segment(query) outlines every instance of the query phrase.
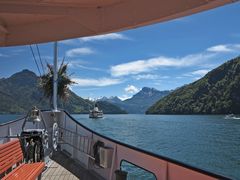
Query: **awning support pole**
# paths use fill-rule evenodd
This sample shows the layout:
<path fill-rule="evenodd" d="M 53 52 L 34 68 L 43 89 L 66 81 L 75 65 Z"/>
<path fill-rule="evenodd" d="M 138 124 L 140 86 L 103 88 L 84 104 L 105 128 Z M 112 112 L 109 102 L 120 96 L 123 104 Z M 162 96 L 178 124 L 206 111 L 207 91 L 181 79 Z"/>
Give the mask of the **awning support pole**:
<path fill-rule="evenodd" d="M 57 59 L 57 42 L 54 42 L 54 65 L 53 69 L 54 67 L 53 82 L 53 105 L 54 111 L 57 111 L 57 98 L 58 82 L 58 74 Z"/>

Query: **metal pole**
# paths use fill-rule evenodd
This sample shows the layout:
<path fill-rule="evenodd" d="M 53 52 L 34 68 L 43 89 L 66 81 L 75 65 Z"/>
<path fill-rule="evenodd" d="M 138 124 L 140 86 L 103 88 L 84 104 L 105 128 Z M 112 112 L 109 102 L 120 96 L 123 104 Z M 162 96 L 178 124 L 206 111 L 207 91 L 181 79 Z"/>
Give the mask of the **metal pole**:
<path fill-rule="evenodd" d="M 57 83 L 58 78 L 58 74 L 57 59 L 57 42 L 54 42 L 54 67 L 53 82 L 53 105 L 54 111 L 57 111 L 57 96 L 58 82 Z"/>

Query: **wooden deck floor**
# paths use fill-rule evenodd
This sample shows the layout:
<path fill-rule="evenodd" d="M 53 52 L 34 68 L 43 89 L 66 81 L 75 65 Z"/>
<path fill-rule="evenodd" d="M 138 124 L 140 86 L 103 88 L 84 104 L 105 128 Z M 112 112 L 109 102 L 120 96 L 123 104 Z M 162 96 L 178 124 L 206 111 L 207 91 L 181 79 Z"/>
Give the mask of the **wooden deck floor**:
<path fill-rule="evenodd" d="M 69 171 L 59 164 L 57 162 L 53 161 L 53 163 L 52 161 L 50 167 L 47 168 L 49 169 L 46 169 L 42 175 L 42 180 L 48 180 L 46 179 L 57 180 L 76 180 L 80 179 Z"/>
<path fill-rule="evenodd" d="M 42 180 L 79 180 L 77 179 L 84 180 L 102 180 L 102 178 L 100 177 L 98 177 L 91 172 L 87 170 L 82 167 L 77 163 L 73 161 L 74 160 L 70 158 L 64 154 L 60 152 L 56 152 L 51 159 L 47 169 L 42 173 Z"/>

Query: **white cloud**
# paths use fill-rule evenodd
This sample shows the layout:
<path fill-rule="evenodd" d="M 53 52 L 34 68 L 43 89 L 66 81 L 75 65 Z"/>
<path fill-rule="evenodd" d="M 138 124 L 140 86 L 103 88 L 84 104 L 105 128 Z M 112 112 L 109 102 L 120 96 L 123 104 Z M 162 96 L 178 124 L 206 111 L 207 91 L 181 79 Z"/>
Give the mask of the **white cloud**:
<path fill-rule="evenodd" d="M 117 77 L 128 75 L 132 75 L 151 71 L 157 69 L 161 67 L 184 67 L 189 66 L 196 65 L 211 58 L 216 55 L 209 53 L 202 53 L 198 54 L 194 54 L 185 56 L 181 58 L 164 57 L 164 56 L 142 60 L 138 60 L 113 66 L 112 66 L 110 70 L 112 76 Z"/>
<path fill-rule="evenodd" d="M 224 53 L 235 52 L 240 50 L 240 44 L 225 44 L 223 45 L 219 45 L 213 46 L 207 49 L 207 51 L 211 52 L 220 53 Z"/>
<path fill-rule="evenodd" d="M 92 49 L 84 47 L 85 48 L 79 48 L 71 49 L 66 52 L 66 56 L 71 57 L 75 57 L 80 55 L 84 55 L 93 54 L 94 52 Z"/>
<path fill-rule="evenodd" d="M 185 77 L 181 76 L 177 76 L 176 79 L 183 79 Z"/>
<path fill-rule="evenodd" d="M 23 48 L 16 48 L 18 49 L 13 49 L 11 50 L 11 54 L 18 55 L 19 55 L 27 50 Z"/>
<path fill-rule="evenodd" d="M 169 76 L 159 76 L 159 79 L 169 79 L 171 77 Z"/>
<path fill-rule="evenodd" d="M 200 53 L 187 55 L 182 57 L 171 57 L 161 56 L 147 59 L 143 59 L 132 61 L 126 63 L 120 64 L 113 66 L 111 66 L 110 71 L 112 76 L 117 77 L 129 75 L 136 75 L 141 73 L 145 73 L 153 71 L 161 67 L 178 67 L 199 66 L 203 66 L 208 60 L 212 59 L 217 56 L 224 52 L 227 53 L 235 53 L 240 51 L 240 44 L 227 44 L 223 45 L 218 45 L 208 48 L 204 51 Z M 140 77 L 138 77 L 139 79 L 144 78 L 144 76 Z"/>
<path fill-rule="evenodd" d="M 62 44 L 68 45 L 72 45 L 76 44 L 77 40 L 75 39 L 69 39 L 65 40 L 59 42 Z"/>
<path fill-rule="evenodd" d="M 128 40 L 130 39 L 126 36 L 122 34 L 118 33 L 110 33 L 108 34 L 100 35 L 85 37 L 73 39 L 69 39 L 61 41 L 60 42 L 61 44 L 68 45 L 75 45 L 79 44 L 79 42 L 85 43 L 83 42 L 85 42 L 107 40 Z"/>
<path fill-rule="evenodd" d="M 138 91 L 139 93 L 139 89 L 136 87 L 132 85 L 129 85 L 124 89 L 126 93 L 133 94 L 137 93 Z"/>
<path fill-rule="evenodd" d="M 133 97 L 125 94 L 121 95 L 123 96 L 119 96 L 117 97 L 123 101 L 127 99 L 131 99 L 129 98 Z"/>
<path fill-rule="evenodd" d="M 147 79 L 150 80 L 154 80 L 159 78 L 159 76 L 158 75 L 150 74 L 140 74 L 133 77 L 137 80 Z"/>
<path fill-rule="evenodd" d="M 203 76 L 209 72 L 211 70 L 207 69 L 201 69 L 203 70 L 198 70 L 191 72 L 192 75 L 196 75 Z"/>
<path fill-rule="evenodd" d="M 192 18 L 189 16 L 184 16 L 186 17 L 182 17 L 172 20 L 172 22 L 177 22 L 188 23 L 192 21 Z"/>
<path fill-rule="evenodd" d="M 73 69 L 78 68 L 89 70 L 93 71 L 97 71 L 106 72 L 106 70 L 95 67 L 89 66 L 89 62 L 82 60 L 74 60 L 66 62 L 68 63 L 69 68 Z"/>
<path fill-rule="evenodd" d="M 1 52 L 0 53 L 0 57 L 5 58 L 9 58 L 14 56 L 18 56 L 23 52 L 26 50 L 23 48 L 17 48 L 15 47 L 10 49 L 9 47 L 10 50 L 6 52 L 7 51 Z"/>
<path fill-rule="evenodd" d="M 202 76 L 195 76 L 197 77 L 193 77 L 194 82 L 195 81 L 198 80 L 202 78 Z"/>
<path fill-rule="evenodd" d="M 211 70 L 209 69 L 201 69 L 199 70 L 194 71 L 187 73 L 186 73 L 180 76 L 177 76 L 176 79 L 183 79 L 187 77 L 188 79 L 189 77 L 195 80 L 197 80 L 201 78 L 205 75 Z"/>
<path fill-rule="evenodd" d="M 197 80 L 201 78 L 205 75 L 211 70 L 209 69 L 200 69 L 202 70 L 198 70 L 184 74 L 183 76 L 177 77 L 177 79 L 188 77 L 190 77 L 194 79 L 195 80 Z"/>
<path fill-rule="evenodd" d="M 80 68 L 93 71 L 98 71 L 105 72 L 105 70 L 103 69 L 98 68 L 94 67 L 90 67 L 82 65 L 76 65 L 78 66 L 75 68 Z"/>
<path fill-rule="evenodd" d="M 88 62 L 83 60 L 69 60 L 65 63 L 68 63 L 68 66 L 72 68 L 78 67 L 79 66 L 88 64 Z"/>
<path fill-rule="evenodd" d="M 144 80 L 142 79 L 150 80 L 154 80 L 167 79 L 171 77 L 169 76 L 164 75 L 164 76 L 153 74 L 140 74 L 132 77 L 137 80 Z"/>
<path fill-rule="evenodd" d="M 10 57 L 8 55 L 0 53 L 0 57 Z"/>
<path fill-rule="evenodd" d="M 78 84 L 74 84 L 74 86 L 85 87 L 101 87 L 114 85 L 122 83 L 123 81 L 119 79 L 103 78 L 97 79 L 93 79 L 89 78 L 91 79 L 77 78 L 73 78 L 74 79 L 72 80 Z"/>
<path fill-rule="evenodd" d="M 128 39 L 125 35 L 118 33 L 109 33 L 111 34 L 107 34 L 94 36 L 79 38 L 79 40 L 85 42 L 99 40 L 118 40 L 116 39 L 124 40 Z"/>
<path fill-rule="evenodd" d="M 218 46 L 214 46 L 207 49 L 207 51 L 212 52 L 230 52 L 233 50 L 231 49 L 225 45 L 216 45 Z"/>

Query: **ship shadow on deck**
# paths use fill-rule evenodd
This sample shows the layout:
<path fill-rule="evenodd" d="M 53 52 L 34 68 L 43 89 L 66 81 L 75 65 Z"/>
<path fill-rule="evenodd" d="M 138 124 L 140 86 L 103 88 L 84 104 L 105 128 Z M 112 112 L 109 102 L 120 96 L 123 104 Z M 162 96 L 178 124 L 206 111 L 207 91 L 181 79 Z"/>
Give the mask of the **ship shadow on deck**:
<path fill-rule="evenodd" d="M 79 180 L 77 179 L 84 180 L 102 180 L 104 179 L 100 177 L 95 174 L 91 171 L 87 170 L 78 163 L 71 158 L 66 155 L 60 151 L 58 151 L 53 153 L 53 155 L 47 169 L 42 173 L 42 180 Z"/>

